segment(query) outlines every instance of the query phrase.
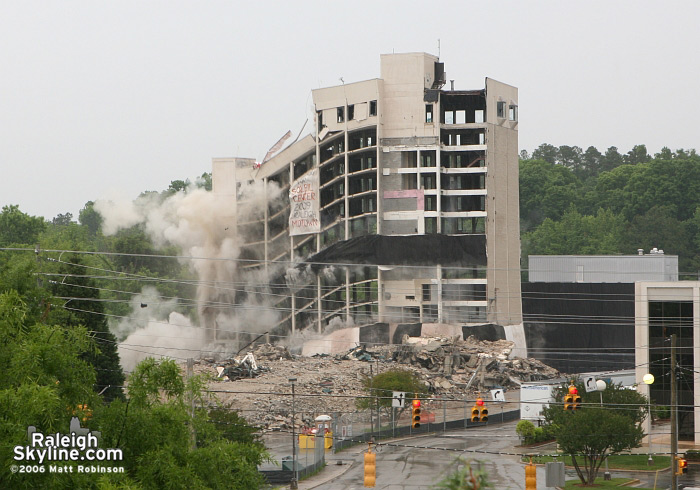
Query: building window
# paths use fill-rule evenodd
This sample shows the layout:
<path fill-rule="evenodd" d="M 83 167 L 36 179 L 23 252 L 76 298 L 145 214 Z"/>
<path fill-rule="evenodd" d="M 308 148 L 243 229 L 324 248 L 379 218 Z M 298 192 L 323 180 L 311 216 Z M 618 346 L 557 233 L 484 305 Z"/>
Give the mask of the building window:
<path fill-rule="evenodd" d="M 424 223 L 425 233 L 437 233 L 437 218 L 433 217 L 427 217 L 425 218 L 424 219 Z"/>
<path fill-rule="evenodd" d="M 340 123 L 344 122 L 344 107 L 338 107 L 337 110 L 337 122 Z"/>
<path fill-rule="evenodd" d="M 369 116 L 376 116 L 377 114 L 377 101 L 375 100 L 373 100 L 369 102 Z"/>
<path fill-rule="evenodd" d="M 436 178 L 435 174 L 421 174 L 421 187 L 424 189 L 436 189 Z"/>
<path fill-rule="evenodd" d="M 427 123 L 432 123 L 433 121 L 433 105 L 431 104 L 426 104 L 425 110 L 426 108 L 425 121 Z"/>
<path fill-rule="evenodd" d="M 422 284 L 422 301 L 431 301 L 431 285 L 429 284 Z"/>
<path fill-rule="evenodd" d="M 498 101 L 497 104 L 497 117 L 503 119 L 506 117 L 505 113 L 506 109 L 506 105 L 505 101 Z"/>
<path fill-rule="evenodd" d="M 354 120 L 354 105 L 349 105 L 348 108 L 348 120 Z"/>
<path fill-rule="evenodd" d="M 509 120 L 512 121 L 517 121 L 518 119 L 518 109 L 517 105 L 510 105 L 509 108 Z"/>
<path fill-rule="evenodd" d="M 318 129 L 319 133 L 323 128 L 324 127 L 323 120 L 323 112 L 321 111 L 317 111 Z"/>
<path fill-rule="evenodd" d="M 424 201 L 424 211 L 436 211 L 437 196 L 425 196 Z"/>

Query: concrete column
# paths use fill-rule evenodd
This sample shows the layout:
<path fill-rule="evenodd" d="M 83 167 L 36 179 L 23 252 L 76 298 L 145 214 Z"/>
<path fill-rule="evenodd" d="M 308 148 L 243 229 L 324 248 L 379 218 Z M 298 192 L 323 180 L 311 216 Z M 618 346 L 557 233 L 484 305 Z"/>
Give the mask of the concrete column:
<path fill-rule="evenodd" d="M 322 294 L 321 287 L 321 278 L 320 273 L 317 277 L 317 327 L 318 333 L 322 333 L 322 303 L 321 298 Z"/>
<path fill-rule="evenodd" d="M 438 323 L 443 323 L 443 306 L 442 289 L 443 291 L 442 284 L 442 268 L 440 264 L 438 264 L 436 270 L 437 268 L 437 292 L 438 300 L 437 304 L 438 306 Z"/>

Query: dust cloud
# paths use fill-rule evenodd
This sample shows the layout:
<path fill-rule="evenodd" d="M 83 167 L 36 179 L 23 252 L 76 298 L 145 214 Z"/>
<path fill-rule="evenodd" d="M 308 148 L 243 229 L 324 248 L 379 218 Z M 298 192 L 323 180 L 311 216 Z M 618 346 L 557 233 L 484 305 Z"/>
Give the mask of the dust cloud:
<path fill-rule="evenodd" d="M 236 216 L 242 221 L 251 222 L 262 217 L 268 202 L 281 206 L 281 190 L 273 183 L 251 182 L 240 187 L 238 201 L 232 196 L 218 194 L 194 187 L 166 196 L 149 192 L 132 201 L 116 196 L 95 202 L 95 208 L 103 218 L 102 230 L 105 235 L 112 235 L 121 230 L 140 224 L 157 247 L 175 245 L 181 252 L 180 262 L 187 264 L 197 277 L 196 297 L 164 300 L 155 287 L 146 287 L 131 302 L 131 312 L 128 317 L 110 322 L 110 328 L 121 342 L 119 350 L 124 368 L 129 369 L 146 356 L 164 356 L 182 359 L 210 355 L 222 349 L 221 339 L 235 338 L 236 332 L 261 333 L 270 330 L 281 317 L 274 306 L 277 298 L 265 288 L 271 274 L 279 271 L 268 270 L 268 274 L 247 271 L 239 260 L 246 237 L 237 233 Z M 196 302 L 196 315 L 183 316 L 183 304 L 190 304 Z"/>

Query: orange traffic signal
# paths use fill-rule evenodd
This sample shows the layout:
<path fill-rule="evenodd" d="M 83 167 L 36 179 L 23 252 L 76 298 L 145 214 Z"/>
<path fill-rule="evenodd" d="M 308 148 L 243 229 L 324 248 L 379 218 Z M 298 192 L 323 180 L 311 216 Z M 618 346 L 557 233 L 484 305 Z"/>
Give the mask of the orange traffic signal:
<path fill-rule="evenodd" d="M 364 487 L 374 487 L 376 482 L 376 454 L 371 452 L 371 445 L 368 451 L 364 456 Z"/>
<path fill-rule="evenodd" d="M 420 428 L 421 412 L 421 403 L 419 399 L 414 399 L 412 403 L 412 418 L 411 427 L 415 429 Z"/>

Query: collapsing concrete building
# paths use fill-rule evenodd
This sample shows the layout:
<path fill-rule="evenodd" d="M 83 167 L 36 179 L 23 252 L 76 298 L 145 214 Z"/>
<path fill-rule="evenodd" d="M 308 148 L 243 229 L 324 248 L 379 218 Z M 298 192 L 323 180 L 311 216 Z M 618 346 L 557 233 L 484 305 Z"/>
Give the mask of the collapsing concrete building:
<path fill-rule="evenodd" d="M 281 314 L 276 330 L 289 332 L 311 327 L 321 332 L 335 317 L 342 323 L 447 323 L 467 326 L 488 323 L 503 325 L 521 325 L 518 166 L 518 89 L 487 78 L 483 90 L 445 89 L 445 66 L 437 57 L 423 53 L 381 55 L 381 78 L 314 90 L 315 124 L 312 134 L 297 140 L 263 163 L 241 158 L 217 158 L 213 160 L 213 192 L 244 200 L 240 184 L 252 181 L 282 189 L 282 197 L 269 202 L 261 218 L 252 220 L 231 210 L 232 229 L 247 240 L 239 258 L 239 268 L 263 269 L 271 274 L 269 294 L 274 296 L 274 306 Z M 301 273 L 285 275 L 281 265 Z"/>

